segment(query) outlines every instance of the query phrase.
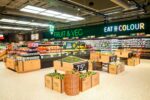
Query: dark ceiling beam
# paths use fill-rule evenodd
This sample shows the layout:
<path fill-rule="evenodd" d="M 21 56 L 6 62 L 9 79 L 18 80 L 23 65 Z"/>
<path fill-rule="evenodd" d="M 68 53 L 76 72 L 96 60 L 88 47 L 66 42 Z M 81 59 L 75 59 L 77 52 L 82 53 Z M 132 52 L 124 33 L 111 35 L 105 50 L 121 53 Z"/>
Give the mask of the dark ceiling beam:
<path fill-rule="evenodd" d="M 57 0 L 67 4 L 77 7 L 81 8 L 93 13 L 94 14 L 98 16 L 108 17 L 102 13 L 100 13 L 100 12 L 95 10 L 92 8 L 91 8 L 84 6 L 80 5 L 82 4 L 73 3 L 72 1 L 68 0 Z"/>
<path fill-rule="evenodd" d="M 144 6 L 139 4 L 136 0 L 129 0 L 127 1 L 131 1 L 135 3 L 137 8 L 140 10 L 141 9 L 143 9 L 146 14 L 147 11 Z"/>
<path fill-rule="evenodd" d="M 11 0 L 5 5 L 8 6 L 13 2 L 16 0 Z"/>

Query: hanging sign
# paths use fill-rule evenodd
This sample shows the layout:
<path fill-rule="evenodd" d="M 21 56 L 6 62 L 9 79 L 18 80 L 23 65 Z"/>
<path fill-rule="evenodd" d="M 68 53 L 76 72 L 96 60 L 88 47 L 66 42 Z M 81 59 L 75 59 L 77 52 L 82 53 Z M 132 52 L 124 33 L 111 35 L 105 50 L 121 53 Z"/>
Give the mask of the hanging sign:
<path fill-rule="evenodd" d="M 51 24 L 49 24 L 49 31 L 51 35 L 53 35 L 55 28 L 55 26 Z"/>
<path fill-rule="evenodd" d="M 130 24 L 126 24 L 113 26 L 108 26 L 104 27 L 104 33 L 111 32 L 121 32 L 132 31 L 136 31 L 145 30 L 145 23 L 141 22 L 141 23 Z"/>

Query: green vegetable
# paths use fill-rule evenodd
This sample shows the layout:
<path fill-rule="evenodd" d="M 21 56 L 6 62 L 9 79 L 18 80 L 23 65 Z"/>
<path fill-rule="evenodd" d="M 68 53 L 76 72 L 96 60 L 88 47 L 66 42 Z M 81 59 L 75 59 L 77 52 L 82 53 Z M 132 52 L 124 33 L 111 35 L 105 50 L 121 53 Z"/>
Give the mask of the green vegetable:
<path fill-rule="evenodd" d="M 51 73 L 47 74 L 48 76 L 59 79 L 63 80 L 64 78 L 64 74 L 56 73 Z"/>

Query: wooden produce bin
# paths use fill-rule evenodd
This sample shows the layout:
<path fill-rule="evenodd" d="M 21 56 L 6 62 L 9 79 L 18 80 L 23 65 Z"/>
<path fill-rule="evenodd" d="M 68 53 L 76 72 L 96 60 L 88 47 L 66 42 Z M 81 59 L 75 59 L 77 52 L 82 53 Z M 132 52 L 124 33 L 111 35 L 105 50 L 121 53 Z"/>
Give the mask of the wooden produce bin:
<path fill-rule="evenodd" d="M 18 65 L 16 69 L 17 72 L 27 72 L 31 71 L 38 70 L 41 68 L 40 60 L 38 59 L 36 60 L 30 60 L 22 61 L 18 61 Z"/>
<path fill-rule="evenodd" d="M 91 88 L 92 86 L 91 81 L 91 77 L 92 76 L 80 79 L 80 91 L 82 92 L 87 90 Z"/>
<path fill-rule="evenodd" d="M 100 60 L 101 54 L 100 52 L 90 52 L 90 61 L 96 61 L 96 62 Z"/>
<path fill-rule="evenodd" d="M 127 60 L 128 66 L 135 66 L 139 64 L 140 64 L 140 58 L 138 57 L 131 57 L 133 58 L 128 58 L 128 62 Z"/>
<path fill-rule="evenodd" d="M 80 90 L 79 89 L 79 75 L 75 74 L 72 74 L 66 73 L 64 79 L 64 89 L 66 94 L 70 96 L 74 96 L 79 94 Z"/>
<path fill-rule="evenodd" d="M 63 93 L 64 91 L 64 80 L 58 79 L 54 77 L 53 78 L 53 90 L 57 91 L 58 92 Z"/>
<path fill-rule="evenodd" d="M 109 63 L 113 61 L 111 60 L 114 56 L 115 57 L 115 56 L 108 54 L 101 54 L 100 62 L 105 63 Z M 115 59 L 116 59 L 117 58 L 115 58 Z"/>
<path fill-rule="evenodd" d="M 125 58 L 129 58 L 129 57 L 131 53 L 131 51 L 129 50 L 125 50 L 127 49 L 123 50 L 125 49 L 120 49 L 115 51 L 115 55 L 117 55 L 117 57 Z"/>
<path fill-rule="evenodd" d="M 45 87 L 50 88 L 48 89 L 53 89 L 53 78 L 50 76 L 49 75 L 45 75 Z"/>
<path fill-rule="evenodd" d="M 58 60 L 54 61 L 54 67 L 56 70 L 67 71 L 72 71 L 74 69 L 79 70 L 77 71 L 87 70 L 88 68 L 89 63 L 88 60 L 85 60 L 77 57 L 69 56 L 70 57 L 63 58 L 62 61 L 62 62 L 61 64 L 61 60 Z M 73 61 L 75 57 L 76 60 L 76 58 L 80 60 L 79 61 L 73 62 L 74 61 L 70 62 L 72 59 Z M 66 58 L 70 61 L 67 61 L 67 62 L 63 60 L 63 59 L 67 59 Z"/>
<path fill-rule="evenodd" d="M 96 74 L 91 76 L 91 83 L 92 87 L 93 87 L 99 84 L 99 79 L 100 81 L 99 77 L 100 79 L 99 74 L 97 71 Z"/>
<path fill-rule="evenodd" d="M 14 70 L 16 70 L 17 62 L 15 59 L 11 58 L 6 58 L 6 63 L 5 63 L 7 68 Z"/>
<path fill-rule="evenodd" d="M 4 50 L 0 52 L 0 60 L 3 60 L 6 56 L 6 50 Z"/>
<path fill-rule="evenodd" d="M 124 71 L 125 71 L 125 67 L 124 64 L 120 64 L 122 63 L 118 64 L 110 64 L 109 67 L 109 73 L 114 74 L 118 74 Z"/>
<path fill-rule="evenodd" d="M 90 61 L 89 62 L 88 70 L 92 71 L 93 69 L 93 63 L 94 62 Z"/>

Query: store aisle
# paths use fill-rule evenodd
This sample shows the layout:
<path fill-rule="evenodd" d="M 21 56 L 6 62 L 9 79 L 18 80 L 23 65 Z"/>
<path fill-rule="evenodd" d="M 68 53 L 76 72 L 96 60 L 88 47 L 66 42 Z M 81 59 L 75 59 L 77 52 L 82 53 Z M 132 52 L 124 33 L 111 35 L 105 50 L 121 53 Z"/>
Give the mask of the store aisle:
<path fill-rule="evenodd" d="M 44 87 L 44 75 L 54 70 L 51 68 L 41 70 L 22 74 L 19 74 L 5 68 L 3 63 L 0 63 L 0 100 L 149 100 L 150 96 L 150 61 L 146 60 L 142 60 L 140 65 L 133 67 L 126 66 L 126 71 L 122 73 L 117 75 L 113 75 L 103 72 L 101 72 L 100 77 L 100 85 L 93 88 L 84 92 L 79 94 L 78 96 L 72 97 L 62 94 L 56 92 L 48 89 Z"/>

